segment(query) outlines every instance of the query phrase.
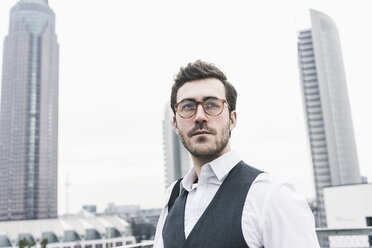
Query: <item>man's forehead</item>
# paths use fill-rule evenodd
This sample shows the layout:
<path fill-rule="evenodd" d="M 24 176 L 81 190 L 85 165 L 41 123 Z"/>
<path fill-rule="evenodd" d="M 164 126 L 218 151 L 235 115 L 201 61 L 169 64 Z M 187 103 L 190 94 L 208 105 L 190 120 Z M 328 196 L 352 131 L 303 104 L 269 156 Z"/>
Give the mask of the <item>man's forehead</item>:
<path fill-rule="evenodd" d="M 177 102 L 178 102 L 184 99 L 190 99 L 201 100 L 207 97 L 210 97 L 225 98 L 225 88 L 221 81 L 217 79 L 212 78 L 208 78 L 208 79 L 197 80 L 185 83 L 184 85 L 180 87 L 177 93 Z"/>

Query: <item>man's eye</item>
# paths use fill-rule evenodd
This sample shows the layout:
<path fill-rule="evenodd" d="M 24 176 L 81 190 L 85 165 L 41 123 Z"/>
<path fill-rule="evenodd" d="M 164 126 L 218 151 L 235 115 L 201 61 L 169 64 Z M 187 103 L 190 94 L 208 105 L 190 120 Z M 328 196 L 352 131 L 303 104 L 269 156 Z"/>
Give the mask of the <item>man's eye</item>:
<path fill-rule="evenodd" d="M 219 105 L 217 103 L 213 102 L 206 102 L 205 107 L 208 108 L 212 108 L 219 107 Z"/>
<path fill-rule="evenodd" d="M 191 103 L 187 103 L 189 104 L 186 104 L 182 106 L 182 110 L 191 110 L 195 109 L 195 104 Z"/>

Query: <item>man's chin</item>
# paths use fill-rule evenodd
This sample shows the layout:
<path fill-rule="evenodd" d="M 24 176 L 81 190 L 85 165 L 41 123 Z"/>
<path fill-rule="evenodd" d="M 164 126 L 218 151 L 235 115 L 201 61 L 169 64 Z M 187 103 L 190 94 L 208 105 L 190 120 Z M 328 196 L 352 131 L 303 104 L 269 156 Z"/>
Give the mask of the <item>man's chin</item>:
<path fill-rule="evenodd" d="M 192 137 L 194 144 L 195 145 L 199 145 L 197 144 L 204 145 L 210 140 L 208 136 L 209 135 L 199 135 L 201 136 L 197 135 L 199 136 L 194 136 Z"/>
<path fill-rule="evenodd" d="M 207 145 L 209 144 L 204 143 L 194 144 L 191 150 L 189 150 L 192 155 L 196 157 L 205 157 L 212 156 L 216 153 L 215 148 L 216 147 L 211 147 Z"/>

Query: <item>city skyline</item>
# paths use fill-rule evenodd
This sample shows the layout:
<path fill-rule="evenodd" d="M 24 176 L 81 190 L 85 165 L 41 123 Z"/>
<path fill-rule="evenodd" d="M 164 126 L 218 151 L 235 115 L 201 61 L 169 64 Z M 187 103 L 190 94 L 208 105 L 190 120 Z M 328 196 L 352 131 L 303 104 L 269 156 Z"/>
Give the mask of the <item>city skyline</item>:
<path fill-rule="evenodd" d="M 55 33 L 55 16 L 53 10 L 48 5 L 47 0 L 21 0 L 10 10 L 10 17 L 9 34 L 5 37 L 4 46 L 1 95 L 0 162 L 0 179 L 1 183 L 0 202 L 0 221 L 51 218 L 57 218 L 58 196 L 57 197 L 58 164 L 58 45 Z"/>
<path fill-rule="evenodd" d="M 310 29 L 300 30 L 298 36 L 298 49 L 300 78 L 309 139 L 310 151 L 312 158 L 317 206 L 316 218 L 318 227 L 327 227 L 323 192 L 323 188 L 334 186 L 354 184 L 360 184 L 362 180 L 359 170 L 358 158 L 355 145 L 355 141 L 346 80 L 339 37 L 337 27 L 332 18 L 321 12 L 311 9 L 310 13 L 312 25 Z"/>
<path fill-rule="evenodd" d="M 299 19 L 295 14 L 297 9 L 314 8 L 331 16 L 338 26 L 344 60 L 361 174 L 372 179 L 370 151 L 372 136 L 372 118 L 368 115 L 371 102 L 369 95 L 372 79 L 369 75 L 372 37 L 368 24 L 372 22 L 369 12 L 369 1 L 358 1 L 358 4 L 345 1 L 276 1 L 254 2 L 238 1 L 233 4 L 225 2 L 193 1 L 186 3 L 170 1 L 152 2 L 134 2 L 111 0 L 105 3 L 93 1 L 61 1 L 49 0 L 57 16 L 56 29 L 60 46 L 59 184 L 59 214 L 66 213 L 65 180 L 68 173 L 70 182 L 70 212 L 77 212 L 84 204 L 97 204 L 97 211 L 102 211 L 110 201 L 118 205 L 129 204 L 139 204 L 144 207 L 161 207 L 164 201 L 164 166 L 162 130 L 164 106 L 169 99 L 173 77 L 181 66 L 197 59 L 213 62 L 225 72 L 238 91 L 237 111 L 238 117 L 237 126 L 232 133 L 232 146 L 248 164 L 269 172 L 284 181 L 292 183 L 300 193 L 307 197 L 314 197 L 312 169 L 303 110 L 299 80 L 297 54 L 297 35 Z M 16 4 L 16 0 L 1 0 L 0 5 L 0 34 L 1 40 L 7 35 L 10 7 Z"/>

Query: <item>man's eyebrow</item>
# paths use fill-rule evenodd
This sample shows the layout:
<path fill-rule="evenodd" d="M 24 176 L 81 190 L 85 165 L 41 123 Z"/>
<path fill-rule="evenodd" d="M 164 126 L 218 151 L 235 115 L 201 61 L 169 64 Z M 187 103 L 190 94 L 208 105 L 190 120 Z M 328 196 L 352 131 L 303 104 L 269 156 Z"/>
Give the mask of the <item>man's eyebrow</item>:
<path fill-rule="evenodd" d="M 197 101 L 193 98 L 185 98 L 180 101 L 178 102 L 181 102 L 186 100 L 193 101 Z"/>
<path fill-rule="evenodd" d="M 215 96 L 205 96 L 207 97 L 203 97 L 202 101 L 203 99 L 203 101 L 207 100 L 211 98 L 219 98 Z M 196 101 L 196 99 L 194 98 L 185 98 L 180 101 L 181 102 L 187 100 L 192 101 Z"/>
<path fill-rule="evenodd" d="M 213 98 L 219 98 L 215 96 L 206 96 L 208 97 L 204 97 L 203 100 L 203 101 Z"/>

